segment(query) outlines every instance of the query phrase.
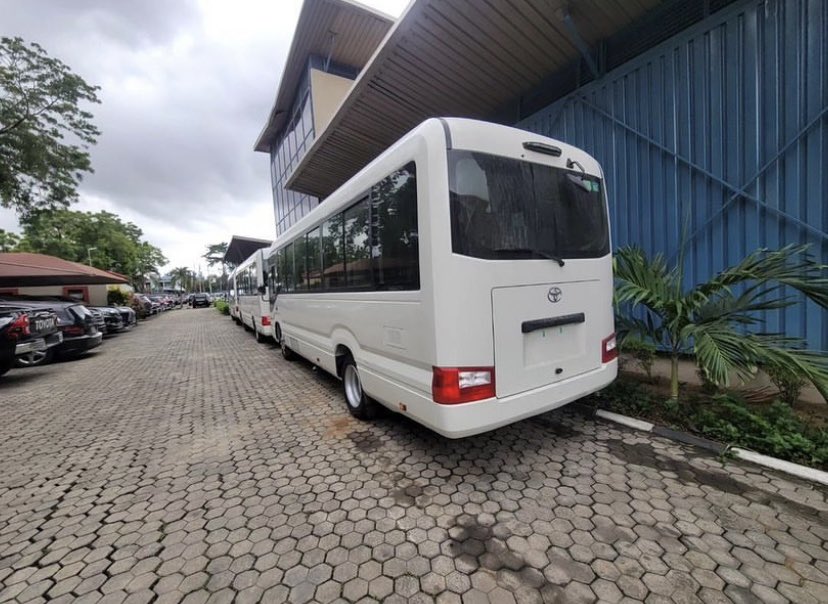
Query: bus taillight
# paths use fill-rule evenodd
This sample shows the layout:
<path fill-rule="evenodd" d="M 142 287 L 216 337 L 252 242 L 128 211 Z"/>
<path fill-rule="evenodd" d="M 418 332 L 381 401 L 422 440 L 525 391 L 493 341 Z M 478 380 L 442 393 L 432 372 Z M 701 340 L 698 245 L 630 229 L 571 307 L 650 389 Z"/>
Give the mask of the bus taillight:
<path fill-rule="evenodd" d="M 616 334 L 614 333 L 602 341 L 602 363 L 608 363 L 617 358 L 618 356 L 618 350 L 616 338 Z"/>
<path fill-rule="evenodd" d="M 434 402 L 441 404 L 456 404 L 476 401 L 495 397 L 495 378 L 494 367 L 445 368 L 433 367 L 432 394 Z"/>
<path fill-rule="evenodd" d="M 270 326 L 271 324 L 271 318 L 266 315 L 261 317 L 261 325 L 264 326 Z"/>

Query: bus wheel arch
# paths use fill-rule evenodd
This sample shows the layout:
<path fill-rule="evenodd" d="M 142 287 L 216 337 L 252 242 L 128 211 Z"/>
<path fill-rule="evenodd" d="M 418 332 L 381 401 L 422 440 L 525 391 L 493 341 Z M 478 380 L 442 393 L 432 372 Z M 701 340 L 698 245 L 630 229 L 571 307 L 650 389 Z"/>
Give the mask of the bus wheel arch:
<path fill-rule="evenodd" d="M 347 359 L 354 360 L 354 355 L 348 347 L 342 344 L 338 344 L 335 349 L 335 357 L 336 375 L 342 380 L 345 362 Z"/>
<path fill-rule="evenodd" d="M 282 336 L 281 328 L 279 323 L 278 322 L 273 324 L 273 335 L 274 339 L 277 344 L 281 344 Z"/>

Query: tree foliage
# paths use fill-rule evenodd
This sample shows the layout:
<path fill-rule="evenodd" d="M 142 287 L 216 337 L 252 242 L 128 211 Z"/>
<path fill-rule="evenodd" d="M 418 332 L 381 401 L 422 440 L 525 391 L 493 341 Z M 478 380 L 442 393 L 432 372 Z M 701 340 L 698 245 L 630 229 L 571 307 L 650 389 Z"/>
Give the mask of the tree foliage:
<path fill-rule="evenodd" d="M 14 233 L 0 229 L 0 253 L 13 252 L 18 244 L 20 240 L 19 236 Z"/>
<path fill-rule="evenodd" d="M 13 209 L 22 217 L 35 210 L 64 208 L 77 199 L 76 190 L 84 172 L 93 172 L 87 149 L 96 142 L 100 132 L 92 122 L 92 114 L 81 106 L 99 102 L 96 93 L 100 88 L 88 84 L 59 60 L 49 56 L 41 46 L 35 43 L 28 44 L 18 37 L 1 37 L 0 42 L 0 205 Z"/>
<path fill-rule="evenodd" d="M 828 399 L 828 357 L 804 349 L 804 343 L 797 339 L 760 331 L 760 312 L 783 309 L 798 302 L 784 295 L 784 286 L 800 292 L 824 309 L 828 307 L 828 266 L 818 263 L 807 254 L 807 246 L 789 246 L 775 251 L 759 249 L 737 264 L 713 276 L 709 281 L 686 288 L 684 282 L 684 253 L 671 268 L 660 254 L 651 259 L 638 247 L 620 249 L 615 260 L 616 299 L 622 310 L 643 309 L 643 318 L 621 314 L 618 321 L 619 334 L 641 337 L 669 351 L 672 361 L 671 390 L 674 400 L 679 397 L 678 360 L 681 353 L 691 350 L 704 377 L 716 386 L 727 386 L 732 373 L 747 379 L 761 366 L 794 372 L 814 385 Z"/>
<path fill-rule="evenodd" d="M 172 278 L 174 286 L 180 286 L 181 289 L 186 290 L 193 290 L 196 276 L 195 273 L 186 267 L 176 267 L 169 272 L 171 278 Z"/>
<path fill-rule="evenodd" d="M 224 257 L 228 248 L 228 242 L 221 242 L 216 244 L 210 244 L 206 246 L 207 250 L 205 254 L 202 256 L 207 262 L 208 266 L 212 267 L 217 264 L 225 265 Z"/>
<path fill-rule="evenodd" d="M 23 235 L 17 250 L 47 254 L 76 262 L 87 263 L 90 259 L 93 266 L 127 275 L 138 289 L 142 289 L 148 275 L 168 262 L 160 249 L 143 240 L 143 231 L 132 223 L 124 221 L 115 214 L 103 211 L 95 213 L 64 210 L 34 212 L 22 220 Z"/>

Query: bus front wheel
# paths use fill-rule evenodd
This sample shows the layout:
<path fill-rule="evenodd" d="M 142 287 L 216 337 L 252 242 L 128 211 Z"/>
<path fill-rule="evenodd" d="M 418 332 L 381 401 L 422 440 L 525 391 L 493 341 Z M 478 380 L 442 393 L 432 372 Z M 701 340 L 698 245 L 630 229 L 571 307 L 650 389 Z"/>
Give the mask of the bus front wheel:
<path fill-rule="evenodd" d="M 342 368 L 342 377 L 344 394 L 349 411 L 354 417 L 363 420 L 374 419 L 376 412 L 376 405 L 363 391 L 359 374 L 357 367 L 353 359 L 349 357 L 344 362 Z"/>

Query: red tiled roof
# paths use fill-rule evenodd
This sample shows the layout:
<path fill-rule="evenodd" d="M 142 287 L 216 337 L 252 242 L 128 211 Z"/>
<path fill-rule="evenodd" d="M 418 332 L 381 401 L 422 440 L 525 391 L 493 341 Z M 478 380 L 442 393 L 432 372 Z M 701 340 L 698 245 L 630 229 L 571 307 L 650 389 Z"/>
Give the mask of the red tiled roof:
<path fill-rule="evenodd" d="M 128 279 L 122 275 L 81 264 L 46 255 L 33 253 L 0 253 L 0 286 L 9 287 L 41 286 L 46 285 L 75 285 L 128 283 Z"/>

